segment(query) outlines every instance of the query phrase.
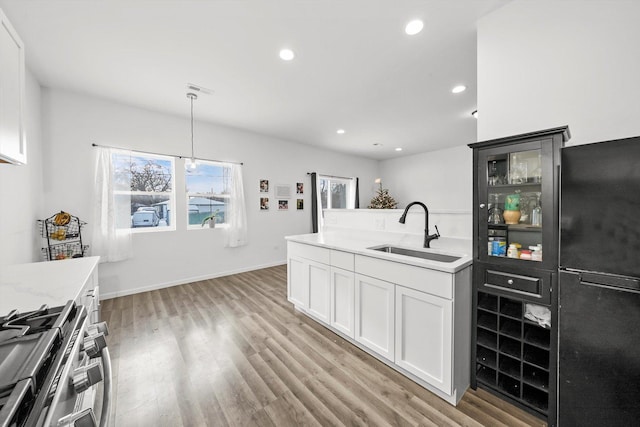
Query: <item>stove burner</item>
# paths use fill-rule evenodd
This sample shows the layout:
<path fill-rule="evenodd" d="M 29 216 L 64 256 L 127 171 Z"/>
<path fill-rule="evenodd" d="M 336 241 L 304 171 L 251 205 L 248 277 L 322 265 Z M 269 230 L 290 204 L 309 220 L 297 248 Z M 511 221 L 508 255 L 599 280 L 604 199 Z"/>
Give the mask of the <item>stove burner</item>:
<path fill-rule="evenodd" d="M 20 315 L 18 311 L 16 310 L 11 311 L 4 319 L 0 327 L 0 343 L 15 337 L 25 335 L 31 327 L 27 322 L 31 318 L 37 317 L 38 313 L 43 313 L 47 311 L 49 306 L 43 305 L 37 310 L 26 314 Z"/>
<path fill-rule="evenodd" d="M 21 314 L 15 311 L 0 319 L 0 426 L 9 425 L 21 425 L 10 420 L 25 420 L 38 399 L 38 394 L 42 390 L 45 395 L 53 373 L 51 367 L 59 363 L 64 356 L 59 350 L 70 340 L 80 321 L 78 314 L 83 313 L 71 300 L 64 306 L 49 308 L 45 305 L 32 312 Z"/>
<path fill-rule="evenodd" d="M 37 310 L 21 315 L 15 310 L 3 319 L 0 319 L 0 344 L 15 337 L 40 333 L 54 328 L 63 329 L 64 325 L 73 315 L 76 309 L 75 304 L 71 302 L 64 306 L 49 309 L 47 305 L 43 305 Z"/>

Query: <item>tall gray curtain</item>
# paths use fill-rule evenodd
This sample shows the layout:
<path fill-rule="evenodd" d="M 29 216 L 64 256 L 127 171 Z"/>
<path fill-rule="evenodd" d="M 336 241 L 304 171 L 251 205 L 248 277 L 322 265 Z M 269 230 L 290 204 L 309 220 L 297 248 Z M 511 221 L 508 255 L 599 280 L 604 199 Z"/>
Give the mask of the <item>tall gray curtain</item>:
<path fill-rule="evenodd" d="M 318 204 L 319 202 L 317 198 L 317 175 L 315 172 L 310 174 L 311 176 L 311 205 L 312 227 L 312 233 L 318 233 Z"/>

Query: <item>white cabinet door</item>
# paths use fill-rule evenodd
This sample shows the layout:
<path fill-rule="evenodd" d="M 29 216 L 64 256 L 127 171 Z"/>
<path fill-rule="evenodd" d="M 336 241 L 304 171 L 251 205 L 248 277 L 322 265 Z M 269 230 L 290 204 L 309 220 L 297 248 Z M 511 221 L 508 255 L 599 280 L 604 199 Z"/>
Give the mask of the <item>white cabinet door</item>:
<path fill-rule="evenodd" d="M 288 275 L 287 273 L 288 285 L 288 300 L 297 306 L 304 309 L 308 309 L 308 300 L 309 296 L 308 291 L 308 265 L 306 260 L 294 257 L 289 257 L 288 262 Z"/>
<path fill-rule="evenodd" d="M 319 320 L 328 324 L 330 312 L 330 266 L 309 260 L 307 262 L 308 288 L 308 312 Z"/>
<path fill-rule="evenodd" d="M 452 301 L 403 287 L 396 286 L 395 360 L 396 364 L 448 394 L 451 394 L 452 383 L 451 379 L 452 371 L 451 365 L 452 351 Z"/>
<path fill-rule="evenodd" d="M 355 274 L 355 281 L 355 340 L 361 343 L 382 356 L 393 362 L 394 358 L 394 324 L 395 318 L 394 313 L 395 285 L 391 283 L 358 274 Z"/>
<path fill-rule="evenodd" d="M 26 144 L 24 124 L 25 80 L 24 57 L 24 45 L 2 11 L 0 9 L 0 162 L 6 162 L 20 164 L 26 164 Z"/>
<path fill-rule="evenodd" d="M 330 309 L 330 325 L 351 338 L 354 338 L 354 296 L 355 292 L 354 283 L 354 272 L 345 270 L 339 268 L 331 267 Z"/>

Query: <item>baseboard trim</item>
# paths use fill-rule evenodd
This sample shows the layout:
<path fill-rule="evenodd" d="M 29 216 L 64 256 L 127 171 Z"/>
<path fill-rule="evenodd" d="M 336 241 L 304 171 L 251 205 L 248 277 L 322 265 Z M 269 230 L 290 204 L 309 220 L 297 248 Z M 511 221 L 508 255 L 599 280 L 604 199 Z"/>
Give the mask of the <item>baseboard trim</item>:
<path fill-rule="evenodd" d="M 105 300 L 155 290 L 176 286 L 199 281 L 217 278 L 241 273 L 283 265 L 286 265 L 286 261 L 280 261 L 278 262 L 265 264 L 238 269 L 225 271 L 209 275 L 198 276 L 169 282 L 165 282 L 137 288 L 120 291 L 103 293 L 100 296 L 100 300 Z"/>

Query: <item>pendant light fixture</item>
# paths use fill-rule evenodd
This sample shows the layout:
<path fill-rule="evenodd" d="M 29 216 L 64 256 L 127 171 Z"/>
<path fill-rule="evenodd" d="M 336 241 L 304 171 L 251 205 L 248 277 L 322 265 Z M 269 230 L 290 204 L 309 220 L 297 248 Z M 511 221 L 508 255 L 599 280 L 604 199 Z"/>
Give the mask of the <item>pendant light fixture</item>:
<path fill-rule="evenodd" d="M 190 160 L 185 165 L 191 169 L 196 169 L 196 163 L 194 153 L 194 123 L 193 106 L 193 102 L 198 96 L 194 93 L 190 92 L 186 94 L 190 101 L 191 133 L 191 156 Z"/>

